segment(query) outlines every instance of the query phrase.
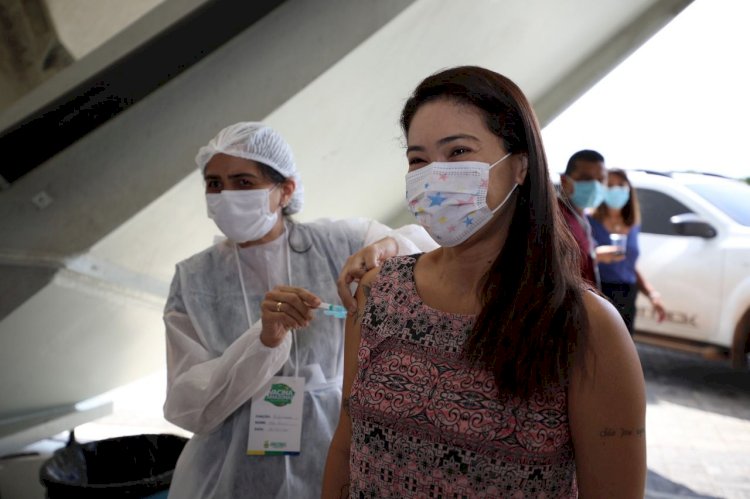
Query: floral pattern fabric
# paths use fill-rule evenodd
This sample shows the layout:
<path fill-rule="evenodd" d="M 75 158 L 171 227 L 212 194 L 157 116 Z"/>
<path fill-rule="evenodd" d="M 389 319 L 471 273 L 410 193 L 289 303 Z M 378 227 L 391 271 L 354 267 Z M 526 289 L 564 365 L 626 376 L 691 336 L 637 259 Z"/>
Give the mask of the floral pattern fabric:
<path fill-rule="evenodd" d="M 577 497 L 574 459 L 567 414 L 567 398 L 564 388 L 558 387 L 524 400 L 512 395 L 500 395 L 491 372 L 469 362 L 462 349 L 476 316 L 442 312 L 427 306 L 420 299 L 414 283 L 413 270 L 418 256 L 396 257 L 386 262 L 372 287 L 363 318 L 358 356 L 359 369 L 351 391 L 352 441 L 350 463 L 352 497 L 463 497 L 562 498 Z"/>

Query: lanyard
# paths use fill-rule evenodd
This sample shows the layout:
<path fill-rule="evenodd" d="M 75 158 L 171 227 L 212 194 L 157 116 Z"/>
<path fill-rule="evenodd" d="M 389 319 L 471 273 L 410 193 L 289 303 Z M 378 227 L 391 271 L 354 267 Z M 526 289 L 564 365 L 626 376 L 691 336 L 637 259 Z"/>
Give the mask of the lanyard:
<path fill-rule="evenodd" d="M 237 243 L 232 242 L 234 251 L 235 257 L 243 298 L 248 323 L 248 327 L 252 327 L 253 322 L 246 291 L 239 254 L 238 245 Z M 296 337 L 296 329 L 291 329 L 292 339 L 292 348 L 294 351 L 294 376 L 298 376 L 298 343 Z M 289 245 L 285 244 L 285 250 L 287 273 L 287 282 L 290 287 L 292 284 L 291 263 Z M 266 283 L 269 288 L 271 283 Z"/>

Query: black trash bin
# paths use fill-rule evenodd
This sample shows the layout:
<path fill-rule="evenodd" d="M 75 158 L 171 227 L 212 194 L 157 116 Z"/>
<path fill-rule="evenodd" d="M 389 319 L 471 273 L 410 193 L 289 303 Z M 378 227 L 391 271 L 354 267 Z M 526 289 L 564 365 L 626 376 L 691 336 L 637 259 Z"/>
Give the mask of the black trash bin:
<path fill-rule="evenodd" d="M 166 497 L 177 460 L 188 439 L 179 436 L 166 434 L 145 434 L 107 439 L 81 444 L 74 441 L 64 448 L 57 450 L 50 459 L 44 462 L 40 470 L 40 480 L 46 488 L 47 498 L 52 499 L 74 498 L 78 499 L 101 498 L 111 499 L 128 498 L 159 498 Z"/>

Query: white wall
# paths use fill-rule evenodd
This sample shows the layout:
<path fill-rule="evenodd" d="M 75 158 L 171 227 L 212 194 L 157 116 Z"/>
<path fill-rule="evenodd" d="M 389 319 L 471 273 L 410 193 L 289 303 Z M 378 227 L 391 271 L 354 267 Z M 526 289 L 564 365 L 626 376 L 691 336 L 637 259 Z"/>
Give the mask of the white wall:
<path fill-rule="evenodd" d="M 99 393 L 129 378 L 154 369 L 163 364 L 163 330 L 158 310 L 175 262 L 207 246 L 216 231 L 205 216 L 201 183 L 192 159 L 197 149 L 225 125 L 242 120 L 266 120 L 290 140 L 306 187 L 307 204 L 300 218 L 361 215 L 387 220 L 402 213 L 404 156 L 397 122 L 401 104 L 420 79 L 441 68 L 459 64 L 482 64 L 512 77 L 534 101 L 549 99 L 565 102 L 591 82 L 591 76 L 556 94 L 572 71 L 595 59 L 598 67 L 610 66 L 637 43 L 638 37 L 597 58 L 599 49 L 624 32 L 637 33 L 642 11 L 663 4 L 662 22 L 689 0 L 570 0 L 566 2 L 495 0 L 452 1 L 440 0 L 353 2 L 346 0 L 289 0 L 258 23 L 121 115 L 80 140 L 0 194 L 0 231 L 3 235 L 0 263 L 24 254 L 59 262 L 67 268 L 0 323 L 0 412 L 43 407 Z M 42 189 L 55 200 L 48 208 L 39 211 L 29 200 Z M 98 359 L 87 368 L 86 358 Z"/>

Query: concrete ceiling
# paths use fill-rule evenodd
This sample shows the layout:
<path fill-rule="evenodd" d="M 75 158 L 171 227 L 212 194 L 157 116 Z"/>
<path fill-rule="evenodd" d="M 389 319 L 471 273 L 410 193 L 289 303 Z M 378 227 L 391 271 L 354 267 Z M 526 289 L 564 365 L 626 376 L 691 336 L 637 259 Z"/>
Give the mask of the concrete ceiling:
<path fill-rule="evenodd" d="M 397 123 L 400 108 L 410 91 L 423 78 L 438 69 L 465 63 L 487 66 L 512 78 L 531 97 L 543 126 L 689 4 L 691 0 L 532 0 L 412 1 L 288 0 L 254 25 L 133 106 L 41 165 L 0 193 L 0 433 L 3 419 L 45 410 L 91 397 L 163 366 L 164 356 L 161 310 L 175 263 L 209 245 L 217 231 L 206 217 L 201 182 L 193 163 L 194 152 L 223 126 L 241 120 L 264 120 L 279 130 L 293 146 L 306 191 L 306 206 L 299 218 L 366 216 L 394 224 L 406 219 L 401 205 L 403 197 L 404 151 Z M 150 16 L 180 0 L 168 0 L 127 29 L 142 30 L 141 22 L 155 24 Z"/>

